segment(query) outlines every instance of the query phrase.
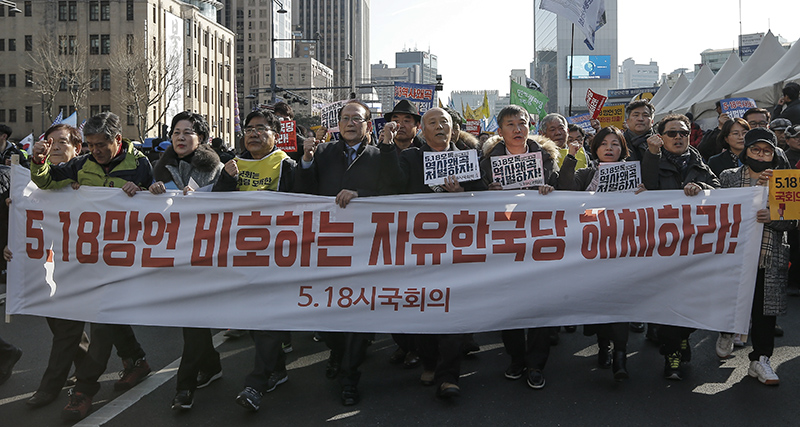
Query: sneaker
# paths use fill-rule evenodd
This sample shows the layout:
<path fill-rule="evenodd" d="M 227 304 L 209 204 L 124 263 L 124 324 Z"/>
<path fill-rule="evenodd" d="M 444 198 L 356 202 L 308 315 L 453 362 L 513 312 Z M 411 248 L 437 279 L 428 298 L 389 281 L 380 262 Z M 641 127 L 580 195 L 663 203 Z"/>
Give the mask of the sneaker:
<path fill-rule="evenodd" d="M 62 411 L 62 419 L 69 422 L 81 420 L 87 416 L 91 410 L 92 404 L 92 398 L 84 393 L 71 391 L 69 395 L 69 401 Z"/>
<path fill-rule="evenodd" d="M 720 333 L 718 338 L 716 342 L 716 352 L 717 356 L 721 359 L 726 359 L 730 357 L 733 351 L 734 347 L 734 334 L 730 333 Z"/>
<path fill-rule="evenodd" d="M 745 346 L 747 339 L 747 335 L 743 335 L 736 333 L 738 334 L 734 334 L 734 347 L 740 348 Z"/>
<path fill-rule="evenodd" d="M 210 373 L 201 371 L 197 374 L 196 387 L 198 389 L 203 388 L 207 386 L 212 382 L 222 377 L 222 369 L 214 373 Z"/>
<path fill-rule="evenodd" d="M 11 377 L 14 365 L 18 362 L 22 355 L 22 350 L 18 348 L 12 346 L 11 354 L 7 359 L 0 364 L 0 384 L 4 383 Z"/>
<path fill-rule="evenodd" d="M 761 355 L 757 361 L 751 361 L 748 371 L 748 374 L 752 377 L 756 378 L 762 383 L 768 385 L 779 385 L 780 381 L 779 378 L 771 367 L 769 357 Z"/>
<path fill-rule="evenodd" d="M 190 390 L 179 390 L 173 399 L 171 408 L 174 410 L 187 410 L 192 408 L 193 402 L 193 397 L 194 393 Z"/>
<path fill-rule="evenodd" d="M 314 332 L 313 337 L 313 341 L 317 342 L 321 342 L 323 340 L 322 335 L 318 332 Z"/>
<path fill-rule="evenodd" d="M 284 371 L 278 371 L 272 372 L 270 376 L 267 381 L 267 388 L 265 392 L 270 392 L 274 390 L 279 385 L 284 383 L 288 380 L 288 376 L 287 371 L 283 370 Z"/>
<path fill-rule="evenodd" d="M 131 389 L 145 378 L 152 371 L 145 359 L 142 358 L 135 361 L 131 359 L 123 359 L 123 365 L 124 369 L 120 374 L 120 379 L 114 385 L 114 390 L 119 391 Z"/>
<path fill-rule="evenodd" d="M 690 362 L 692 357 L 691 350 L 691 346 L 690 346 L 688 338 L 681 341 L 680 349 L 681 357 L 681 362 L 686 363 Z"/>
<path fill-rule="evenodd" d="M 29 408 L 34 409 L 42 407 L 47 405 L 56 400 L 58 394 L 54 394 L 42 391 L 36 391 L 32 397 L 26 401 L 26 404 Z"/>
<path fill-rule="evenodd" d="M 545 380 L 541 370 L 537 369 L 528 371 L 527 379 L 527 385 L 534 389 L 542 389 L 545 385 Z"/>
<path fill-rule="evenodd" d="M 415 351 L 409 351 L 406 355 L 404 359 L 403 364 L 405 368 L 413 368 L 417 366 L 421 363 L 421 359 L 420 358 Z"/>
<path fill-rule="evenodd" d="M 525 370 L 524 366 L 520 364 L 512 362 L 506 370 L 504 374 L 505 378 L 512 380 L 517 380 L 521 378 Z"/>
<path fill-rule="evenodd" d="M 292 344 L 290 340 L 289 342 L 285 342 L 280 345 L 282 345 L 282 349 L 285 354 L 291 353 L 293 350 Z"/>
<path fill-rule="evenodd" d="M 236 398 L 236 403 L 245 408 L 249 410 L 254 412 L 259 410 L 263 394 L 260 392 L 250 387 L 246 387 L 243 391 L 238 394 Z"/>
<path fill-rule="evenodd" d="M 454 383 L 443 382 L 437 390 L 436 392 L 436 396 L 442 399 L 447 399 L 460 396 L 460 387 Z"/>
<path fill-rule="evenodd" d="M 423 385 L 428 386 L 433 385 L 435 376 L 435 371 L 431 370 L 424 370 L 422 374 L 421 375 L 420 380 Z"/>
<path fill-rule="evenodd" d="M 342 387 L 341 401 L 343 406 L 352 406 L 358 404 L 360 401 L 360 395 L 356 386 L 354 385 L 346 385 Z"/>
<path fill-rule="evenodd" d="M 680 350 L 665 356 L 664 376 L 666 379 L 677 380 L 681 380 L 683 375 L 681 368 L 681 354 Z"/>

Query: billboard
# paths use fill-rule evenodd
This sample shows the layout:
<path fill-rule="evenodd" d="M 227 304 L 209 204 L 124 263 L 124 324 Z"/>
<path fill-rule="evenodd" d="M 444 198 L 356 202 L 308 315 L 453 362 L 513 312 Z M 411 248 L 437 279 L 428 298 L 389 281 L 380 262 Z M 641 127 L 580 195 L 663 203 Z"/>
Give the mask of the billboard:
<path fill-rule="evenodd" d="M 595 79 L 611 79 L 610 55 L 576 55 L 572 57 L 567 56 L 566 76 L 569 80 L 570 72 L 570 68 L 573 63 L 572 76 L 572 80 Z"/>

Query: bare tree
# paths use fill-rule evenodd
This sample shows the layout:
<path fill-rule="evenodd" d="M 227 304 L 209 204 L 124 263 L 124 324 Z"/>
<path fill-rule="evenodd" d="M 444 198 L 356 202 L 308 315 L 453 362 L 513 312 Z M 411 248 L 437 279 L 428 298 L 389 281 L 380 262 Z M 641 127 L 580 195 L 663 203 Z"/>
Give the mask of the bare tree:
<path fill-rule="evenodd" d="M 39 42 L 35 45 L 33 50 L 30 54 L 30 58 L 32 63 L 32 76 L 33 90 L 42 95 L 42 107 L 51 120 L 53 116 L 52 109 L 60 89 L 62 80 L 65 76 L 65 68 L 63 62 L 63 56 L 59 54 L 59 46 L 54 38 L 45 32 L 42 32 L 41 36 L 37 36 Z"/>
<path fill-rule="evenodd" d="M 78 113 L 85 108 L 84 104 L 89 93 L 92 81 L 92 77 L 86 68 L 89 60 L 88 49 L 82 43 L 78 43 L 69 47 L 69 55 L 62 55 L 63 75 L 64 82 L 70 95 L 73 105 Z"/>
<path fill-rule="evenodd" d="M 125 80 L 126 84 L 117 86 L 114 95 L 115 99 L 119 105 L 127 107 L 128 116 L 133 116 L 140 140 L 144 139 L 146 134 L 165 118 L 169 105 L 180 97 L 185 80 L 189 74 L 184 69 L 180 52 L 173 55 L 167 55 L 163 46 L 149 51 L 132 46 L 145 46 L 138 38 L 128 45 L 128 49 L 116 49 L 109 59 L 111 73 Z M 155 119 L 151 121 L 148 112 L 157 108 Z"/>

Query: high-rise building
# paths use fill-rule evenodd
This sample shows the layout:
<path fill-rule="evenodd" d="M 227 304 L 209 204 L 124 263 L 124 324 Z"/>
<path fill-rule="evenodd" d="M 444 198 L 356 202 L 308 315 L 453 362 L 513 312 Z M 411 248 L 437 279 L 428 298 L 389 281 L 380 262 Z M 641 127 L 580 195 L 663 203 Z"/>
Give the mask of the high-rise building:
<path fill-rule="evenodd" d="M 0 72 L 0 122 L 15 128 L 15 136 L 33 131 L 41 133 L 61 110 L 65 116 L 77 111 L 78 122 L 103 111 L 112 111 L 122 118 L 124 136 L 133 139 L 163 136 L 175 112 L 189 110 L 204 115 L 210 124 L 212 136 L 232 142 L 234 131 L 234 95 L 231 65 L 234 61 L 233 32 L 216 23 L 215 11 L 223 5 L 215 0 L 163 0 L 75 1 L 28 0 L 18 3 L 22 13 L 7 12 L 0 15 L 0 39 L 4 49 Z"/>
<path fill-rule="evenodd" d="M 523 86 L 527 86 L 527 76 L 524 69 L 512 69 L 510 75 L 510 79 L 516 83 Z"/>
<path fill-rule="evenodd" d="M 333 85 L 333 73 L 331 69 L 313 58 L 307 57 L 303 58 L 282 58 L 276 59 L 276 85 L 283 88 L 311 88 L 318 87 L 327 88 Z M 334 101 L 330 90 L 293 90 L 281 93 L 281 99 L 294 103 L 295 99 L 301 101 L 292 107 L 296 113 L 308 116 L 319 112 L 321 107 Z M 252 84 L 269 87 L 270 83 L 271 64 L 269 59 L 261 59 L 250 62 L 255 69 L 251 70 L 250 74 L 255 79 Z"/>
<path fill-rule="evenodd" d="M 371 64 L 371 78 L 380 101 L 381 106 L 381 110 L 375 113 L 392 111 L 394 104 L 394 83 L 399 82 L 412 82 L 414 76 L 420 73 L 418 64 L 411 68 L 405 67 L 391 68 L 386 64 L 379 60 L 379 64 Z"/>
<path fill-rule="evenodd" d="M 395 52 L 396 68 L 408 68 L 413 69 L 412 79 L 411 83 L 424 84 L 435 84 L 438 71 L 438 57 L 429 52 L 416 51 Z"/>
<path fill-rule="evenodd" d="M 320 37 L 315 58 L 333 70 L 334 85 L 350 88 L 370 82 L 369 41 L 370 28 L 369 24 L 370 4 L 369 0 L 294 0 L 292 5 L 295 28 L 308 38 L 319 33 Z M 338 98 L 346 98 L 350 92 L 358 92 L 357 90 L 341 89 L 333 95 Z"/>
<path fill-rule="evenodd" d="M 628 58 L 622 62 L 620 69 L 621 83 L 620 89 L 633 88 L 652 87 L 656 86 L 659 80 L 659 68 L 657 62 L 651 60 L 649 64 L 636 64 L 632 58 Z"/>

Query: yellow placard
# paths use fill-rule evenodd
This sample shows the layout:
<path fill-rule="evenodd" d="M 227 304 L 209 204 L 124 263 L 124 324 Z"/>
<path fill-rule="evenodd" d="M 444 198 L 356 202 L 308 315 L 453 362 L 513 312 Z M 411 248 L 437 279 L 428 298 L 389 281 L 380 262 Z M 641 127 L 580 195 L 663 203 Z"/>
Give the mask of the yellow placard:
<path fill-rule="evenodd" d="M 771 220 L 793 220 L 800 219 L 800 170 L 790 169 L 785 170 L 775 170 L 770 180 L 769 193 L 769 200 L 770 216 Z"/>
<path fill-rule="evenodd" d="M 237 165 L 239 170 L 237 187 L 239 191 L 252 191 L 267 190 L 276 191 L 279 185 L 282 168 L 282 161 L 289 156 L 281 150 L 275 150 L 265 157 L 259 160 L 237 158 Z"/>
<path fill-rule="evenodd" d="M 615 106 L 607 106 L 603 107 L 598 118 L 601 124 L 601 127 L 614 126 L 622 130 L 625 116 L 625 105 L 617 105 Z"/>

